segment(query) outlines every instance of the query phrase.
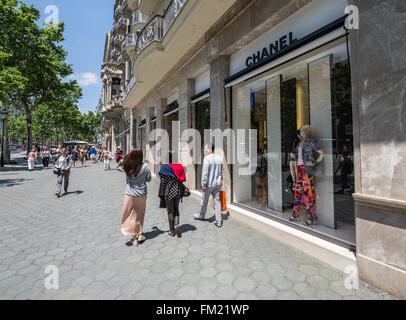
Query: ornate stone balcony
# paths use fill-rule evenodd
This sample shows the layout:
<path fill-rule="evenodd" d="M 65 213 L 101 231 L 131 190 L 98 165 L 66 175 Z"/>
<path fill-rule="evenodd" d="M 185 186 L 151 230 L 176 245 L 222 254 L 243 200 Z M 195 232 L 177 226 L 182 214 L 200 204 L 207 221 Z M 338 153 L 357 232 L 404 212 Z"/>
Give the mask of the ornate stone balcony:
<path fill-rule="evenodd" d="M 113 38 L 113 45 L 115 49 L 120 50 L 123 42 L 125 39 L 125 37 L 124 36 L 120 34 L 116 34 Z"/>
<path fill-rule="evenodd" d="M 123 12 L 123 8 L 122 5 L 118 5 L 115 10 L 114 15 L 114 17 L 116 17 Z"/>
<path fill-rule="evenodd" d="M 130 91 L 127 90 L 123 103 L 125 108 L 137 106 L 154 87 L 162 80 L 164 76 L 174 68 L 186 54 L 190 54 L 198 49 L 198 44 L 205 39 L 206 35 L 213 27 L 238 1 L 234 0 L 208 1 L 196 0 L 171 0 L 163 15 L 156 15 L 151 18 L 137 35 L 138 36 L 134 52 L 127 51 L 131 58 L 131 62 L 132 74 L 136 77 L 137 81 Z M 141 8 L 139 9 L 145 14 L 149 14 Z"/>
<path fill-rule="evenodd" d="M 148 16 L 144 14 L 138 9 L 132 13 L 132 28 L 134 33 L 139 29 L 144 27 L 148 19 Z"/>
<path fill-rule="evenodd" d="M 124 62 L 123 57 L 124 56 L 120 53 L 117 59 L 117 63 L 120 64 Z"/>
<path fill-rule="evenodd" d="M 114 60 L 112 61 L 117 61 L 117 59 L 119 55 L 119 54 L 118 50 L 114 49 L 111 51 L 111 53 L 110 57 Z"/>
<path fill-rule="evenodd" d="M 135 85 L 136 81 L 135 77 L 131 77 L 130 81 L 127 84 L 125 88 L 123 96 L 123 99 L 124 101 L 133 87 Z"/>
<path fill-rule="evenodd" d="M 122 7 L 123 16 L 128 19 L 130 18 L 132 13 L 132 9 L 130 7 L 128 3 L 128 0 L 123 0 L 121 5 Z"/>
<path fill-rule="evenodd" d="M 142 30 L 136 44 L 136 55 L 139 55 L 142 51 L 145 48 L 153 42 L 158 41 L 162 41 L 171 26 L 187 2 L 189 0 L 172 0 L 170 4 L 162 17 L 162 15 L 155 15 L 145 26 Z"/>
<path fill-rule="evenodd" d="M 129 33 L 126 37 L 122 44 L 121 49 L 123 51 L 130 47 L 135 47 L 136 42 L 136 38 L 134 34 L 133 33 Z"/>
<path fill-rule="evenodd" d="M 119 20 L 115 23 L 114 22 L 113 31 L 116 31 L 123 35 L 124 35 L 127 33 L 127 29 L 129 20 L 127 19 L 123 16 L 121 16 Z"/>

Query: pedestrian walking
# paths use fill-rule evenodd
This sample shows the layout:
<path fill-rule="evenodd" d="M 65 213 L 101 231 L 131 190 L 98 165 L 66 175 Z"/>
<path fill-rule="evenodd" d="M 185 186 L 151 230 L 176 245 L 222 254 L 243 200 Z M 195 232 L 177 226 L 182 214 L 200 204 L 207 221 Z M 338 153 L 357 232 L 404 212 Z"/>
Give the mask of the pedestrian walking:
<path fill-rule="evenodd" d="M 116 163 L 119 164 L 122 159 L 123 161 L 123 150 L 122 152 L 121 147 L 118 147 L 115 153 Z"/>
<path fill-rule="evenodd" d="M 89 154 L 91 162 L 91 163 L 95 163 L 96 161 L 96 154 L 97 152 L 95 146 L 91 146 L 93 147 L 89 150 Z"/>
<path fill-rule="evenodd" d="M 202 186 L 202 197 L 200 211 L 198 214 L 194 214 L 194 218 L 197 220 L 205 220 L 206 211 L 210 195 L 212 195 L 214 203 L 215 209 L 215 222 L 214 224 L 218 227 L 222 227 L 221 203 L 220 202 L 220 192 L 222 184 L 223 176 L 223 163 L 222 158 L 218 155 L 214 153 L 214 145 L 210 143 L 205 145 L 204 150 L 205 157 L 203 161 L 202 176 L 201 184 Z"/>
<path fill-rule="evenodd" d="M 110 151 L 109 151 L 107 147 L 106 147 L 103 149 L 102 156 L 104 163 L 104 170 L 110 170 L 110 160 L 112 159 L 112 155 Z"/>
<path fill-rule="evenodd" d="M 35 167 L 35 161 L 37 160 L 37 156 L 36 149 L 35 146 L 27 156 L 28 168 L 29 171 L 33 171 Z"/>
<path fill-rule="evenodd" d="M 82 167 L 85 167 L 86 166 L 87 152 L 87 148 L 84 146 L 82 146 L 79 152 L 79 158 L 82 164 Z"/>
<path fill-rule="evenodd" d="M 56 151 L 57 155 L 60 155 L 62 152 L 62 146 L 60 145 L 58 146 Z"/>
<path fill-rule="evenodd" d="M 77 168 L 76 164 L 79 159 L 79 151 L 77 149 L 79 148 L 76 146 L 74 146 L 72 150 L 72 155 L 73 167 L 76 168 Z"/>
<path fill-rule="evenodd" d="M 143 227 L 146 207 L 147 191 L 147 182 L 151 182 L 151 173 L 148 164 L 143 162 L 143 152 L 139 149 L 134 149 L 127 154 L 122 163 L 123 168 L 126 175 L 126 186 L 125 197 L 122 211 L 121 230 L 124 235 L 132 235 L 131 243 L 134 247 L 146 240 L 145 236 L 143 234 Z"/>
<path fill-rule="evenodd" d="M 50 159 L 51 158 L 51 154 L 47 147 L 48 146 L 44 146 L 42 151 L 41 153 L 41 157 L 44 168 L 48 168 Z"/>
<path fill-rule="evenodd" d="M 61 149 L 61 154 L 56 157 L 54 167 L 54 172 L 57 176 L 57 180 L 56 191 L 55 195 L 59 198 L 61 193 L 62 185 L 62 181 L 64 184 L 64 194 L 67 194 L 69 185 L 70 169 L 73 163 L 71 155 L 68 155 L 66 147 Z"/>
<path fill-rule="evenodd" d="M 184 167 L 180 164 L 164 164 L 159 171 L 160 181 L 159 194 L 157 195 L 161 198 L 160 208 L 166 208 L 168 216 L 169 228 L 168 234 L 173 237 L 176 235 L 181 238 L 180 223 L 179 203 L 185 195 L 185 187 L 182 183 L 186 181 Z"/>

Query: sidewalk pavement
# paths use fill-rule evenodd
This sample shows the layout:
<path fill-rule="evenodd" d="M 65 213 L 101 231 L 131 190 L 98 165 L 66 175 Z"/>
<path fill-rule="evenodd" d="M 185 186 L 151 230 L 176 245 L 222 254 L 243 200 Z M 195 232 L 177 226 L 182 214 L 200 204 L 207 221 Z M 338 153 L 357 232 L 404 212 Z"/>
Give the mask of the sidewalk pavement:
<path fill-rule="evenodd" d="M 8 166 L 0 170 L 0 299 L 208 299 L 212 300 L 237 299 L 395 299 L 362 281 L 358 290 L 349 290 L 345 288 L 346 275 L 235 220 L 229 217 L 220 229 L 212 223 L 193 220 L 193 214 L 198 212 L 200 200 L 194 196 L 184 199 L 180 206 L 181 238 L 173 238 L 167 235 L 168 225 L 166 210 L 159 208 L 158 193 L 159 182 L 155 179 L 148 186 L 148 197 L 144 231 L 147 240 L 137 247 L 126 246 L 129 237 L 123 236 L 120 231 L 120 222 L 125 186 L 125 175 L 115 170 L 104 171 L 101 163 L 71 170 L 69 194 L 58 199 L 54 196 L 56 180 L 51 169 L 42 169 L 38 164 L 35 171 L 29 173 L 25 165 Z M 45 289 L 45 283 L 50 274 L 45 272 L 48 266 L 56 266 L 59 273 L 59 290 Z M 214 214 L 209 207 L 208 218 Z"/>

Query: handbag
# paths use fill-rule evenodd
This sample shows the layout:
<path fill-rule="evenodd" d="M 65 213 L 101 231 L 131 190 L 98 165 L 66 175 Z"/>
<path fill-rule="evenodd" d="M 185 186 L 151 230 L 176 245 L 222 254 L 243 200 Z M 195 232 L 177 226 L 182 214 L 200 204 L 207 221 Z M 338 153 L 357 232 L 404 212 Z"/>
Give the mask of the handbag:
<path fill-rule="evenodd" d="M 185 186 L 184 187 L 183 197 L 189 197 L 191 194 L 189 189 Z"/>
<path fill-rule="evenodd" d="M 54 174 L 57 175 L 60 173 L 60 169 L 58 168 L 54 168 L 53 171 Z"/>

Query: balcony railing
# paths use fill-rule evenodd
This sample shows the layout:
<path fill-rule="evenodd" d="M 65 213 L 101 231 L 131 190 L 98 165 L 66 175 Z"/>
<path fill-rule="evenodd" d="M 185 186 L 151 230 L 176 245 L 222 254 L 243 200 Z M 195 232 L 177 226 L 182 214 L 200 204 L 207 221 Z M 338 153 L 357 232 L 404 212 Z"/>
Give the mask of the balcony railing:
<path fill-rule="evenodd" d="M 140 34 L 137 40 L 136 47 L 136 55 L 139 55 L 143 49 L 147 47 L 150 44 L 155 41 L 161 41 L 163 38 L 163 20 L 162 16 L 157 15 L 151 20 L 148 23 L 143 29 Z"/>
<path fill-rule="evenodd" d="M 135 77 L 131 77 L 131 78 L 127 84 L 125 88 L 123 96 L 123 100 L 126 99 L 126 98 L 128 94 L 131 90 L 135 84 L 136 82 L 136 81 Z"/>
<path fill-rule="evenodd" d="M 168 7 L 163 16 L 161 15 L 155 15 L 145 26 L 142 30 L 140 35 L 137 40 L 136 47 L 136 55 L 139 55 L 145 47 L 155 41 L 162 41 L 166 34 L 188 0 L 172 0 Z"/>
<path fill-rule="evenodd" d="M 144 14 L 138 9 L 134 11 L 132 15 L 132 24 L 133 26 L 139 24 L 146 23 L 147 21 L 148 16 Z"/>
<path fill-rule="evenodd" d="M 123 42 L 125 38 L 123 35 L 119 34 L 117 34 L 116 36 L 115 34 L 113 41 L 114 43 Z"/>
<path fill-rule="evenodd" d="M 135 36 L 133 33 L 129 33 L 126 37 L 123 43 L 122 44 L 121 49 L 122 51 L 125 50 L 128 46 L 135 45 L 136 41 Z"/>
<path fill-rule="evenodd" d="M 116 59 L 118 56 L 118 51 L 115 49 L 114 48 L 111 52 L 111 58 Z"/>
<path fill-rule="evenodd" d="M 187 0 L 173 0 L 169 5 L 163 16 L 163 29 L 164 35 L 167 33 L 170 27 L 184 6 Z"/>
<path fill-rule="evenodd" d="M 117 63 L 120 64 L 123 62 L 123 56 L 124 55 L 120 54 L 117 59 Z"/>
<path fill-rule="evenodd" d="M 115 16 L 121 12 L 123 8 L 122 5 L 118 5 L 115 10 L 114 14 Z"/>

